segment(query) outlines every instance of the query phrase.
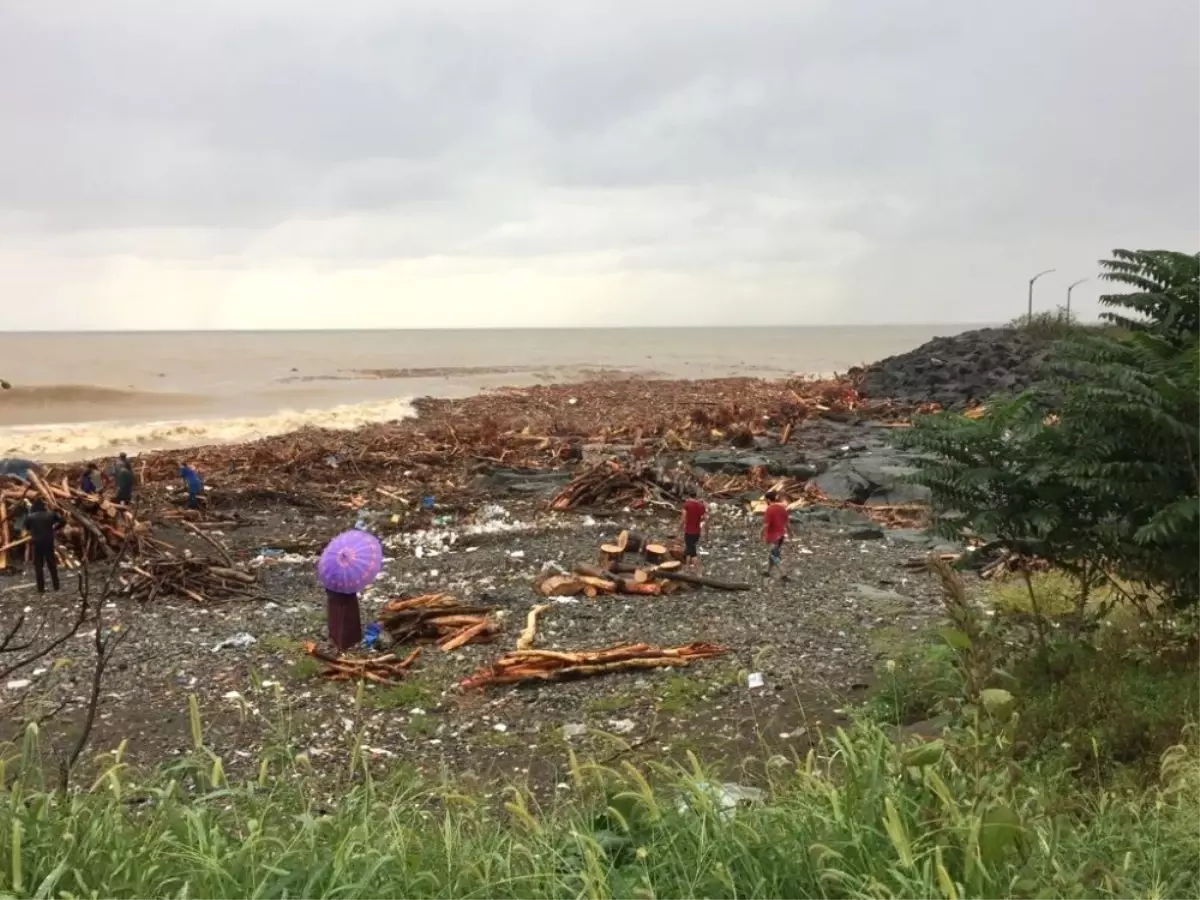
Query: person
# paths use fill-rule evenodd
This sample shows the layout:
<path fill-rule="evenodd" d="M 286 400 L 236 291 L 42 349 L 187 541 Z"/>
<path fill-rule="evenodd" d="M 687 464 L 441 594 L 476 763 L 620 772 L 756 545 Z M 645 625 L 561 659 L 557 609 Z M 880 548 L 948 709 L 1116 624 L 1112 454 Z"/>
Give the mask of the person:
<path fill-rule="evenodd" d="M 342 593 L 326 589 L 327 605 L 327 619 L 328 631 L 331 643 L 340 650 L 346 650 L 358 644 L 363 638 L 359 597 L 357 594 Z"/>
<path fill-rule="evenodd" d="M 126 453 L 122 452 L 119 457 L 115 472 L 116 493 L 114 498 L 116 502 L 128 505 L 132 503 L 134 484 L 134 474 Z"/>
<path fill-rule="evenodd" d="M 87 494 L 91 495 L 100 494 L 102 487 L 102 477 L 98 468 L 95 463 L 89 463 L 81 479 L 80 486 L 82 491 Z"/>
<path fill-rule="evenodd" d="M 704 502 L 697 498 L 695 490 L 688 490 L 682 512 L 682 524 L 684 548 L 684 561 L 685 567 L 695 569 L 699 574 L 698 549 L 702 534 L 707 531 L 706 514 L 707 510 Z"/>
<path fill-rule="evenodd" d="M 765 511 L 762 536 L 769 549 L 768 565 L 763 577 L 769 578 L 778 569 L 782 581 L 788 581 L 788 576 L 782 562 L 782 549 L 790 530 L 790 520 L 787 508 L 781 501 L 777 491 L 767 491 L 764 498 L 768 505 Z"/>
<path fill-rule="evenodd" d="M 55 554 L 55 531 L 65 523 L 58 513 L 47 510 L 43 501 L 37 498 L 31 503 L 30 512 L 25 516 L 24 528 L 29 536 L 33 551 L 33 559 L 38 594 L 45 594 L 45 569 L 49 570 L 52 586 L 55 591 L 60 590 L 60 585 Z"/>
<path fill-rule="evenodd" d="M 199 509 L 198 497 L 203 488 L 203 483 L 194 467 L 189 464 L 180 464 L 179 473 L 184 482 L 188 497 L 186 506 L 190 509 Z"/>

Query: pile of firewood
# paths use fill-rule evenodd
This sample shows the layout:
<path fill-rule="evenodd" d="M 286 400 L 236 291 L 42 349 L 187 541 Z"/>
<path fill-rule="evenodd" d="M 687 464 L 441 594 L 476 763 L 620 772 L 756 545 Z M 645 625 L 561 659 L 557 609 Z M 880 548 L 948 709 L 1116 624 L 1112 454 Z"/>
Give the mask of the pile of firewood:
<path fill-rule="evenodd" d="M 168 597 L 182 597 L 203 605 L 218 600 L 260 598 L 261 594 L 257 590 L 257 575 L 242 568 L 225 559 L 184 554 L 165 553 L 128 563 L 120 577 L 121 591 L 125 596 L 145 602 Z"/>
<path fill-rule="evenodd" d="M 360 656 L 343 654 L 335 657 L 320 651 L 315 642 L 308 641 L 303 645 L 306 653 L 326 664 L 322 675 L 330 680 L 337 681 L 365 680 L 380 684 L 390 685 L 400 682 L 421 652 L 419 647 L 402 659 L 391 654 L 369 656 Z"/>
<path fill-rule="evenodd" d="M 60 564 L 65 568 L 77 568 L 81 562 L 101 561 L 115 556 L 126 543 L 127 555 L 141 552 L 149 536 L 149 525 L 135 520 L 131 510 L 102 497 L 87 494 L 70 486 L 66 478 L 55 482 L 29 469 L 27 481 L 11 476 L 0 477 L 0 572 L 11 564 L 31 558 L 28 535 L 18 535 L 17 529 L 28 508 L 27 503 L 40 498 L 49 510 L 59 513 L 64 521 L 56 547 Z"/>
<path fill-rule="evenodd" d="M 565 652 L 531 649 L 514 651 L 506 654 L 490 666 L 484 668 L 460 683 L 463 689 L 537 681 L 550 681 L 575 677 L 584 677 L 619 671 L 652 668 L 687 666 L 694 660 L 709 659 L 728 652 L 727 648 L 707 643 L 694 643 L 683 647 L 666 650 L 645 644 L 622 645 L 606 649 Z"/>
<path fill-rule="evenodd" d="M 449 594 L 431 594 L 412 598 L 391 600 L 384 607 L 380 614 L 380 624 L 395 643 L 436 643 L 443 652 L 450 652 L 469 643 L 488 643 L 502 630 L 502 626 L 488 615 L 495 611 L 495 607 L 463 605 Z"/>
<path fill-rule="evenodd" d="M 542 596 L 555 597 L 583 595 L 593 598 L 603 594 L 646 595 L 654 596 L 672 593 L 686 586 L 705 587 L 734 591 L 750 590 L 751 585 L 741 582 L 731 582 L 683 571 L 681 560 L 683 548 L 654 541 L 630 531 L 622 531 L 614 541 L 601 545 L 601 565 L 577 564 L 570 573 L 547 573 L 538 579 L 534 587 Z"/>
<path fill-rule="evenodd" d="M 682 497 L 684 485 L 680 481 L 686 477 L 682 471 L 673 477 L 649 465 L 629 469 L 616 460 L 608 460 L 583 470 L 550 501 L 551 508 L 559 511 L 583 507 L 630 504 L 637 506 L 651 504 L 674 507 Z"/>

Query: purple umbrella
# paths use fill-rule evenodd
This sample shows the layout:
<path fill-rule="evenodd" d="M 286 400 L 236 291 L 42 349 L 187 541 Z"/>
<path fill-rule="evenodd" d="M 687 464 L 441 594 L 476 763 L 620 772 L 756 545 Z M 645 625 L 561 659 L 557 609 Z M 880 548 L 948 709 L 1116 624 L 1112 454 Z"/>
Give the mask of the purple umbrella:
<path fill-rule="evenodd" d="M 345 594 L 357 594 L 371 584 L 382 568 L 383 554 L 382 543 L 373 535 L 363 530 L 349 530 L 332 539 L 321 554 L 317 567 L 318 579 L 327 590 Z"/>

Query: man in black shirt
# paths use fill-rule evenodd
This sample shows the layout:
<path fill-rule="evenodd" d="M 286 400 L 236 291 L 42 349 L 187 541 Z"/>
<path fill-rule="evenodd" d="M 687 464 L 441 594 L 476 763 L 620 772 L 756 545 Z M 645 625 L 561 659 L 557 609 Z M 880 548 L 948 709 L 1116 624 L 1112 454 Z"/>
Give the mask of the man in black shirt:
<path fill-rule="evenodd" d="M 33 549 L 33 558 L 38 594 L 45 594 L 45 568 L 49 569 L 53 590 L 58 591 L 60 586 L 55 555 L 55 531 L 65 523 L 57 512 L 48 511 L 41 499 L 33 500 L 30 511 L 26 516 L 24 526 L 29 536 Z"/>
<path fill-rule="evenodd" d="M 130 463 L 125 453 L 121 453 L 115 472 L 116 493 L 115 497 L 116 503 L 131 504 L 134 486 L 134 474 Z"/>

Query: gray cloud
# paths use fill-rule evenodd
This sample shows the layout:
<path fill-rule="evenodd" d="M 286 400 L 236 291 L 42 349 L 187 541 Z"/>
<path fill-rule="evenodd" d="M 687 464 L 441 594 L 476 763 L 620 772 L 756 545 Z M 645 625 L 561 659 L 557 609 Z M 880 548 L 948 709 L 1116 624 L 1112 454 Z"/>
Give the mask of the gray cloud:
<path fill-rule="evenodd" d="M 513 321 L 587 321 L 586 307 L 562 298 L 561 278 L 596 279 L 608 296 L 639 297 L 665 277 L 678 294 L 661 300 L 669 318 L 686 309 L 709 321 L 740 321 L 757 297 L 760 317 L 801 321 L 987 320 L 1008 318 L 1027 273 L 1051 265 L 1085 276 L 1113 245 L 1194 247 L 1200 240 L 1200 9 L 1190 0 L 1023 0 L 1000 5 L 923 0 L 884 4 L 864 0 L 673 4 L 351 1 L 334 7 L 305 0 L 162 5 L 129 0 L 69 7 L 14 0 L 0 6 L 0 239 L 0 277 L 41 296 L 70 322 L 88 321 L 90 307 L 159 280 L 176 300 L 131 301 L 129 325 L 175 316 L 207 297 L 226 297 L 206 324 L 244 325 L 247 277 L 277 285 L 305 267 L 367 290 L 366 279 L 435 279 L 455 319 L 482 314 L 479 277 L 519 270 L 540 287 L 510 313 Z M 305 308 L 266 291 L 260 300 L 304 325 Z"/>

